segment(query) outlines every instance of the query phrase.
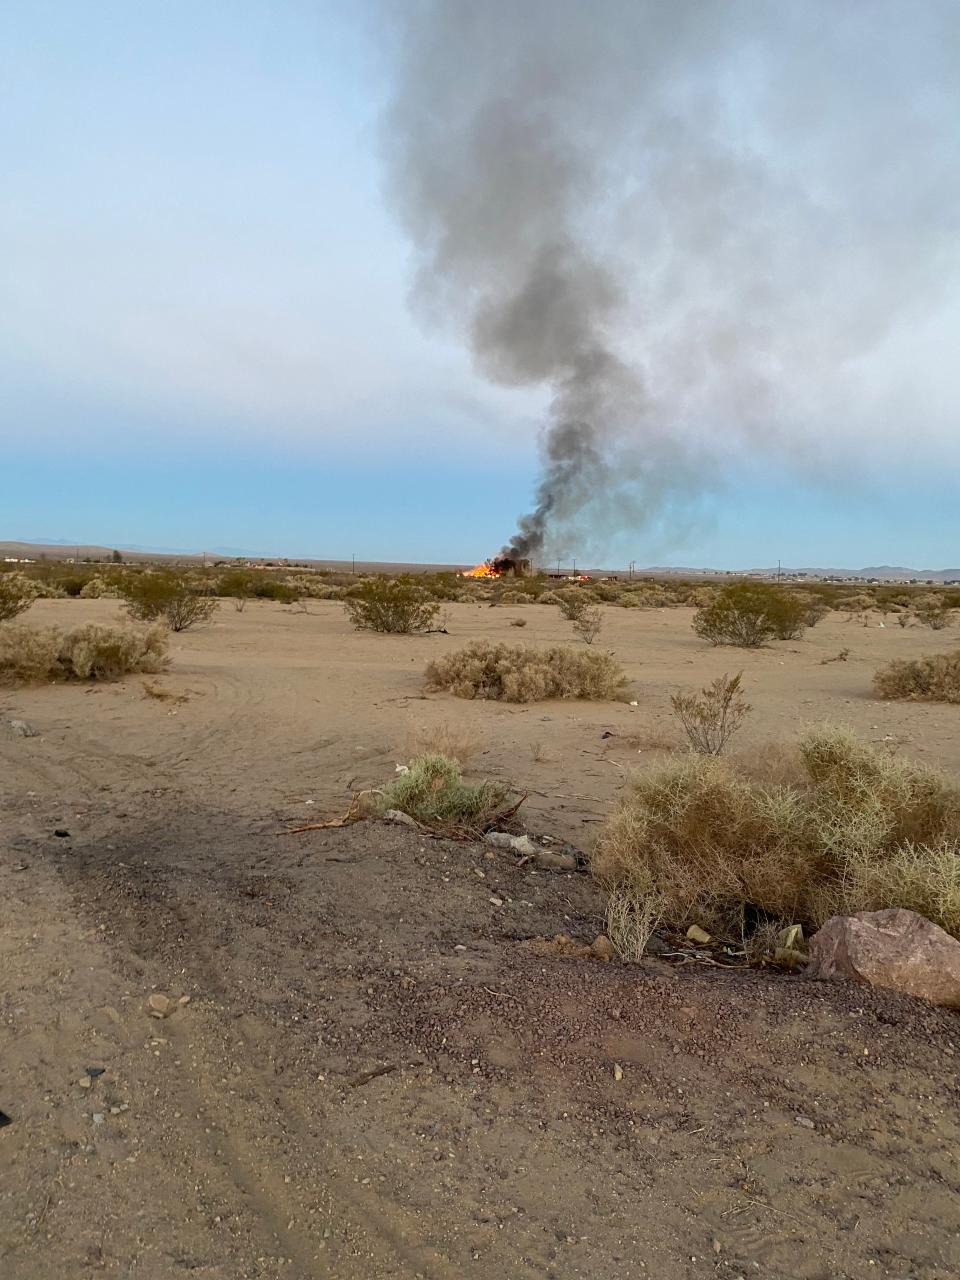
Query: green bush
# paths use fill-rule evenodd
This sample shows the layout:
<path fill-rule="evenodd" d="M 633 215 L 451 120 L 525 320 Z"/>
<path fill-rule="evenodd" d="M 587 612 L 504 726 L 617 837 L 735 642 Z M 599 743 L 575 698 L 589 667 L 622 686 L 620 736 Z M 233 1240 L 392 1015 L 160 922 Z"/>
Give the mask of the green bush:
<path fill-rule="evenodd" d="M 817 927 L 830 915 L 900 906 L 918 911 L 960 937 L 960 793 L 935 771 L 893 757 L 840 730 L 822 730 L 808 735 L 800 745 L 798 782 L 779 786 L 758 783 L 714 756 L 687 755 L 638 778 L 602 834 L 592 861 L 594 873 L 608 886 L 627 885 L 633 894 L 662 901 L 665 919 L 678 927 L 694 923 L 731 936 L 740 930 L 747 905 L 782 921 Z"/>
<path fill-rule="evenodd" d="M 427 668 L 426 675 L 429 687 L 448 690 L 458 697 L 488 699 L 522 703 L 548 699 L 624 699 L 627 680 L 612 654 L 559 647 L 531 649 L 477 641 L 458 651 L 432 661 Z"/>
<path fill-rule="evenodd" d="M 801 597 L 770 584 L 750 581 L 739 581 L 723 587 L 712 602 L 699 610 L 692 621 L 696 633 L 716 646 L 726 644 L 749 648 L 762 646 L 773 638 L 794 639 L 802 635 L 809 611 Z"/>
<path fill-rule="evenodd" d="M 348 617 L 357 630 L 369 630 L 380 633 L 407 634 L 427 631 L 436 623 L 440 610 L 439 603 L 427 597 L 423 589 L 407 581 L 373 578 L 349 588 L 349 596 L 343 603 Z"/>
<path fill-rule="evenodd" d="M 910 660 L 895 660 L 877 671 L 873 679 L 874 691 L 879 697 L 887 699 L 908 699 L 960 703 L 960 650 L 949 654 L 932 655 Z"/>
<path fill-rule="evenodd" d="M 217 592 L 219 596 L 232 599 L 237 612 L 243 612 L 247 601 L 255 593 L 256 581 L 252 573 L 239 569 L 235 569 L 221 576 L 217 584 Z"/>
<path fill-rule="evenodd" d="M 218 607 L 218 600 L 201 593 L 201 587 L 188 577 L 171 570 L 159 570 L 124 575 L 119 581 L 118 588 L 130 616 L 140 621 L 163 621 L 176 633 L 194 626 L 209 621 Z"/>
<path fill-rule="evenodd" d="M 293 604 L 300 598 L 300 592 L 296 587 L 276 579 L 262 578 L 254 580 L 252 592 L 256 598 L 269 600 L 284 604 Z"/>
<path fill-rule="evenodd" d="M 504 784 L 489 780 L 474 786 L 463 782 L 460 765 L 456 760 L 440 753 L 428 753 L 414 759 L 407 773 L 389 784 L 382 792 L 383 808 L 400 810 L 427 826 L 465 830 L 481 833 L 489 828 L 503 809 L 508 790 Z"/>

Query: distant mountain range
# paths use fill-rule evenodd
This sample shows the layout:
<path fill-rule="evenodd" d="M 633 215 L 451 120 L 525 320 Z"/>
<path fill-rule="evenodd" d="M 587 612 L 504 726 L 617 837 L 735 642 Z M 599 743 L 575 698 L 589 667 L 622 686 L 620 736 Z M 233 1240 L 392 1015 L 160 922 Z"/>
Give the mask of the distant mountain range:
<path fill-rule="evenodd" d="M 116 548 L 125 559 L 133 561 L 169 558 L 184 561 L 200 562 L 205 559 L 241 559 L 283 561 L 348 570 L 354 562 L 293 555 L 270 555 L 222 547 L 199 551 L 121 545 Z M 803 575 L 810 578 L 827 579 L 898 581 L 960 582 L 960 569 L 916 569 L 904 566 L 879 565 L 855 569 L 815 567 L 791 568 L 783 565 L 779 573 L 788 578 Z M 72 559 L 79 555 L 82 560 L 109 560 L 115 548 L 92 544 L 77 543 L 64 539 L 0 540 L 0 558 L 36 559 L 43 555 L 52 560 Z M 719 570 L 706 567 L 653 566 L 634 570 L 638 576 L 730 577 L 740 573 L 768 578 L 776 577 L 778 570 L 774 567 L 737 570 Z M 392 571 L 416 569 L 439 571 L 463 567 L 452 563 L 422 564 L 357 560 L 356 567 L 362 570 L 381 570 Z M 588 573 L 615 573 L 626 577 L 627 569 L 584 569 Z"/>

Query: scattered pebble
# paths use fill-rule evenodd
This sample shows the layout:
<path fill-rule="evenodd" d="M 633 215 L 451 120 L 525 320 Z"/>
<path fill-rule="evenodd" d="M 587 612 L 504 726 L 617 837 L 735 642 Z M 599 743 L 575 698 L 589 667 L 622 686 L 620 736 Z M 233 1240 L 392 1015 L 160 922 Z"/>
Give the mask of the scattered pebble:
<path fill-rule="evenodd" d="M 172 1000 L 168 997 L 160 993 L 152 993 L 148 999 L 148 1006 L 152 1016 L 159 1018 L 165 1018 L 172 1012 L 175 1006 Z"/>

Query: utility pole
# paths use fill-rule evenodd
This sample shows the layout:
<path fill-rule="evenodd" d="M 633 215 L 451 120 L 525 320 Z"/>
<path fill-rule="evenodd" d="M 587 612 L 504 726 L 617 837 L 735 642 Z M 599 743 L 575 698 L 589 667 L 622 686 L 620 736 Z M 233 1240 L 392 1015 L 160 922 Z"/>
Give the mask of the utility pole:
<path fill-rule="evenodd" d="M 558 559 L 557 564 L 557 576 L 559 577 L 561 569 L 561 563 L 560 559 Z"/>
<path fill-rule="evenodd" d="M 635 561 L 631 560 L 629 567 L 629 575 L 631 581 L 634 576 Z"/>
<path fill-rule="evenodd" d="M 574 578 L 576 575 L 576 560 L 574 556 L 573 561 L 573 566 L 572 570 Z"/>
<path fill-rule="evenodd" d="M 355 573 L 355 552 L 352 556 L 352 573 L 356 574 Z"/>

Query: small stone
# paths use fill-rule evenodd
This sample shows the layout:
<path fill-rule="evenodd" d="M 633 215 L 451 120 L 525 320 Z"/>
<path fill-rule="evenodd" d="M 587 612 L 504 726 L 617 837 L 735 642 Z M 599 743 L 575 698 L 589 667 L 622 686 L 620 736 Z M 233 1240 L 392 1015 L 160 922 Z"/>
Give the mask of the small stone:
<path fill-rule="evenodd" d="M 615 949 L 611 941 L 608 936 L 604 934 L 600 934 L 595 939 L 591 945 L 590 950 L 596 957 L 605 961 L 609 961 L 613 959 L 615 955 Z"/>
<path fill-rule="evenodd" d="M 811 1130 L 815 1129 L 815 1122 L 809 1118 L 804 1116 L 795 1116 L 795 1123 L 800 1126 Z"/>
<path fill-rule="evenodd" d="M 620 1082 L 623 1078 L 624 1072 L 621 1064 L 615 1062 L 613 1069 L 613 1077 L 615 1082 Z"/>
<path fill-rule="evenodd" d="M 165 995 L 158 993 L 152 993 L 148 999 L 148 1006 L 152 1016 L 159 1018 L 165 1018 L 172 1012 L 175 1006 L 171 1000 Z"/>
<path fill-rule="evenodd" d="M 190 1003 L 192 997 L 188 994 L 179 996 L 178 1004 L 182 1006 L 186 1005 Z"/>
<path fill-rule="evenodd" d="M 92 1119 L 95 1126 L 100 1126 L 105 1123 L 105 1115 L 102 1113 L 93 1113 Z"/>
<path fill-rule="evenodd" d="M 28 722 L 20 719 L 9 719 L 8 725 L 14 736 L 28 738 L 38 736 L 38 731 L 33 728 Z"/>
<path fill-rule="evenodd" d="M 501 898 L 494 896 L 489 897 L 489 902 L 493 905 L 497 907 L 502 907 L 504 904 Z"/>
<path fill-rule="evenodd" d="M 83 1076 L 78 1082 L 79 1087 L 83 1089 L 90 1089 L 93 1084 L 93 1080 L 88 1076 Z"/>
<path fill-rule="evenodd" d="M 711 935 L 694 923 L 688 929 L 686 933 L 686 938 L 696 944 L 703 945 L 711 942 Z"/>
<path fill-rule="evenodd" d="M 383 814 L 383 820 L 412 827 L 418 827 L 416 821 L 408 814 L 402 811 L 394 809 L 388 809 Z"/>
<path fill-rule="evenodd" d="M 453 949 L 457 952 L 467 952 L 467 946 L 463 944 L 456 944 Z"/>

